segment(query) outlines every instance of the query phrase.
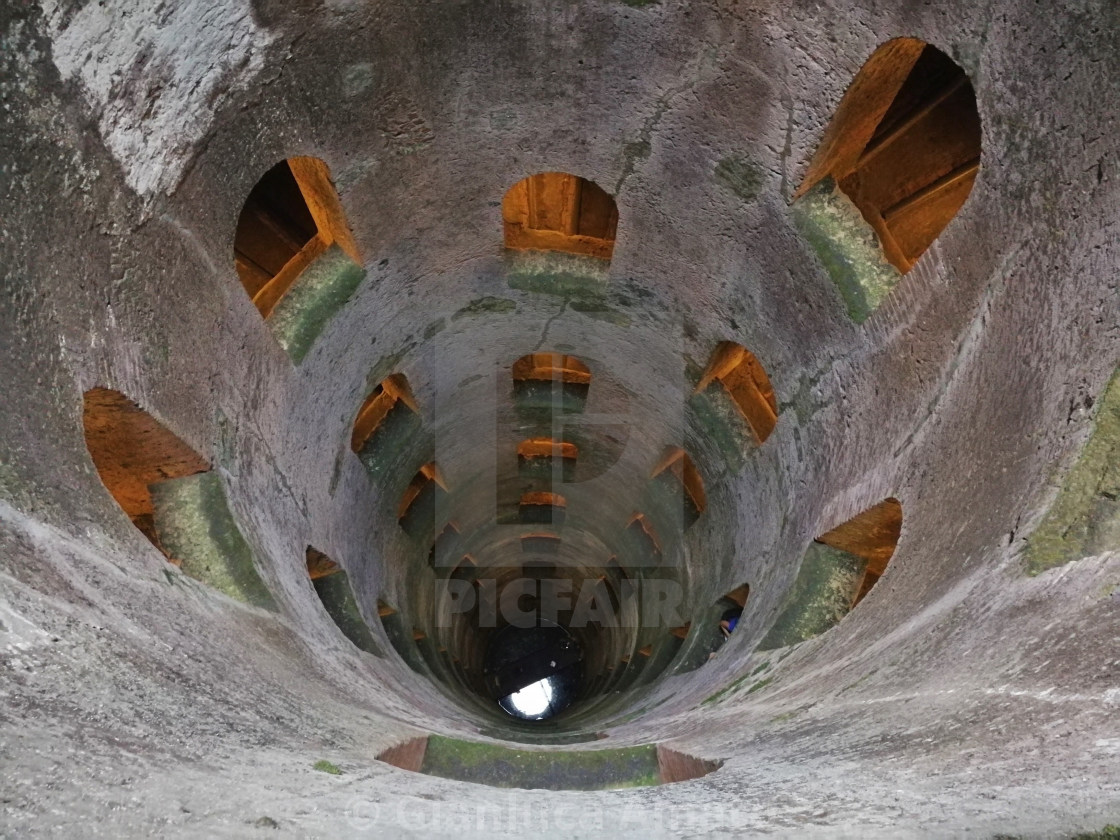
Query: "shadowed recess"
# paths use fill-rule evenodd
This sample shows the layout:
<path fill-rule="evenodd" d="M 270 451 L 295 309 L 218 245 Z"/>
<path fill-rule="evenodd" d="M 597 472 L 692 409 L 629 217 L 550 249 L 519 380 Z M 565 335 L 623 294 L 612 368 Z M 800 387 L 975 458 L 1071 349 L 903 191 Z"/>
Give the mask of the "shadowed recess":
<path fill-rule="evenodd" d="M 410 740 L 382 752 L 376 758 L 401 769 L 451 779 L 499 787 L 553 790 L 602 790 L 656 785 L 686 781 L 702 777 L 719 769 L 723 762 L 696 758 L 657 744 L 595 750 L 560 751 L 516 750 L 488 743 L 466 741 L 437 735 Z"/>

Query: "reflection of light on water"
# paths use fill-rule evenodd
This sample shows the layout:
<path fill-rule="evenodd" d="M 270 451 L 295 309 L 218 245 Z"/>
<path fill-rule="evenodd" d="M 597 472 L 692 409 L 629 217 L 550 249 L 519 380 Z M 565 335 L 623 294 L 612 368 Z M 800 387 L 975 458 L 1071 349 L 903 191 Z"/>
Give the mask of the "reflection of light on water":
<path fill-rule="evenodd" d="M 519 690 L 509 695 L 506 700 L 516 713 L 527 718 L 537 717 L 545 713 L 549 710 L 553 694 L 553 688 L 550 677 L 546 677 Z"/>

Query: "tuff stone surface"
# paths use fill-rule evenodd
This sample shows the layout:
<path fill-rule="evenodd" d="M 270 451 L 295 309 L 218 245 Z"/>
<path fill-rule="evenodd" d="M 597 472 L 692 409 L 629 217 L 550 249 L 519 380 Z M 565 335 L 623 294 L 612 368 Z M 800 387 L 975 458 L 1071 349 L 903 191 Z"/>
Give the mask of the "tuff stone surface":
<path fill-rule="evenodd" d="M 1032 577 L 1023 573 L 1026 542 L 1085 443 L 1120 346 L 1118 211 L 1120 10 L 1107 0 L 1079 0 L 1051 9 L 1019 2 L 710 2 L 450 3 L 153 4 L 7 4 L 0 9 L 0 320 L 7 398 L 0 402 L 0 833 L 21 837 L 518 835 L 671 837 L 742 833 L 797 837 L 1063 837 L 1120 820 L 1120 556 L 1113 545 Z M 709 508 L 680 541 L 681 576 L 697 616 L 731 588 L 749 581 L 752 599 L 734 636 L 707 665 L 653 682 L 594 721 L 612 748 L 658 742 L 725 765 L 701 780 L 628 791 L 558 792 L 495 789 L 398 771 L 374 761 L 380 750 L 423 733 L 500 740 L 509 734 L 394 656 L 376 620 L 378 597 L 404 605 L 426 553 L 395 522 L 399 491 L 375 481 L 348 446 L 354 415 L 373 386 L 391 372 L 406 373 L 450 487 L 493 487 L 499 479 L 495 445 L 513 415 L 508 366 L 533 351 L 575 353 L 596 370 L 584 414 L 600 418 L 588 439 L 625 441 L 607 472 L 567 494 L 572 519 L 625 525 L 665 444 L 684 442 L 705 475 Z M 789 201 L 847 84 L 879 43 L 902 34 L 922 38 L 953 56 L 973 79 L 984 130 L 981 173 L 961 213 L 862 325 L 853 323 L 830 276 L 798 229 Z M 172 570 L 103 491 L 82 440 L 82 392 L 110 386 L 147 407 L 220 473 L 230 508 L 278 612 L 241 605 Z M 248 191 L 276 161 L 311 154 L 328 163 L 365 264 L 365 276 L 295 366 L 245 295 L 232 264 L 235 223 Z M 616 195 L 620 230 L 601 299 L 517 287 L 502 245 L 500 201 L 511 184 L 536 171 L 572 171 Z M 906 509 L 902 540 L 886 574 L 859 607 L 828 632 L 782 652 L 751 653 L 776 619 L 809 541 L 889 495 Z M 721 340 L 743 343 L 767 369 L 781 408 L 774 435 L 738 460 L 686 408 L 698 368 Z M 310 543 L 340 563 L 386 657 L 367 656 L 345 640 L 320 605 L 303 564 Z M 465 529 L 494 516 L 494 498 L 478 492 L 451 498 Z M 406 449 L 395 482 L 431 459 Z M 311 769 L 319 759 L 338 765 L 339 777 Z"/>

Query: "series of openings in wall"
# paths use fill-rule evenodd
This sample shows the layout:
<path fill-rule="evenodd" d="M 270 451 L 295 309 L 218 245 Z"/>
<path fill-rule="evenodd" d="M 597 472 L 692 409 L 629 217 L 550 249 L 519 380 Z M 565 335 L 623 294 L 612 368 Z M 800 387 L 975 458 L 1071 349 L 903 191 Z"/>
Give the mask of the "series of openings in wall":
<path fill-rule="evenodd" d="M 779 617 L 760 646 L 760 650 L 767 650 L 800 642 L 820 634 L 835 625 L 869 593 L 885 571 L 900 538 L 903 518 L 901 504 L 897 499 L 888 498 L 820 536 L 812 543 L 803 558 L 800 570 Z"/>
<path fill-rule="evenodd" d="M 418 415 L 419 409 L 405 376 L 399 373 L 391 375 L 376 386 L 363 403 L 354 422 L 351 443 L 352 450 L 356 453 L 361 452 L 371 441 L 377 432 L 388 420 L 394 411 L 408 411 Z"/>
<path fill-rule="evenodd" d="M 775 394 L 765 370 L 754 355 L 741 345 L 730 341 L 724 341 L 717 346 L 696 388 L 696 392 L 703 392 L 717 381 L 725 389 L 738 411 L 748 423 L 757 442 L 761 444 L 769 437 L 777 423 L 777 403 Z"/>
<path fill-rule="evenodd" d="M 313 157 L 294 157 L 280 162 L 266 172 L 249 194 L 238 220 L 234 245 L 236 269 L 244 287 L 263 317 L 268 319 L 308 266 L 336 243 L 355 263 L 361 264 L 361 260 L 325 163 Z"/>
<path fill-rule="evenodd" d="M 981 149 L 981 126 L 973 87 L 963 70 L 942 51 L 917 39 L 901 38 L 885 43 L 870 57 L 846 93 L 812 161 L 799 195 L 828 176 L 850 198 L 877 235 L 887 259 L 902 273 L 907 272 L 953 218 L 970 194 L 979 168 Z"/>
<path fill-rule="evenodd" d="M 508 249 L 570 252 L 608 260 L 612 257 L 618 221 L 618 212 L 614 199 L 591 181 L 567 173 L 549 172 L 531 176 L 517 183 L 507 192 L 502 204 L 505 244 Z"/>
<path fill-rule="evenodd" d="M 136 404 L 118 391 L 94 387 L 83 395 L 83 423 L 86 445 L 103 484 L 138 529 L 164 554 L 168 555 L 157 533 L 155 519 L 156 509 L 150 487 L 164 482 L 208 471 L 211 467 L 201 456 Z M 172 563 L 179 562 L 169 556 Z"/>

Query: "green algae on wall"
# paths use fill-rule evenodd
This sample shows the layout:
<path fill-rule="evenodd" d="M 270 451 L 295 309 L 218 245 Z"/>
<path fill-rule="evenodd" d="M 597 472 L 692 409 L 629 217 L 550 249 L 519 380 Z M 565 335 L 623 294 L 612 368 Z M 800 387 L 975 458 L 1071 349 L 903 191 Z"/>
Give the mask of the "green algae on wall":
<path fill-rule="evenodd" d="M 365 276 L 364 271 L 335 243 L 306 268 L 292 287 L 276 306 L 268 322 L 277 340 L 297 365 L 301 362 L 330 319 L 341 309 Z"/>
<path fill-rule="evenodd" d="M 1025 563 L 1028 574 L 1033 575 L 1081 558 L 1120 548 L 1120 369 L 1114 375 L 1099 403 L 1093 431 L 1076 463 L 1066 477 L 1055 501 L 1036 530 L 1028 537 Z"/>
<path fill-rule="evenodd" d="M 757 649 L 765 651 L 796 644 L 823 633 L 837 623 L 849 612 L 858 593 L 868 560 L 814 541 L 806 551 L 796 580 L 785 600 L 781 614 Z"/>
<path fill-rule="evenodd" d="M 750 201 L 757 197 L 761 187 L 762 179 L 759 167 L 751 161 L 743 158 L 731 157 L 722 160 L 718 163 L 714 171 L 715 178 L 743 200 Z"/>
<path fill-rule="evenodd" d="M 599 790 L 656 785 L 661 782 L 656 745 L 599 750 L 557 751 L 514 750 L 491 744 L 467 741 L 431 735 L 420 772 L 440 777 L 501 787 L 555 790 Z"/>
<path fill-rule="evenodd" d="M 380 657 L 382 652 L 361 614 L 351 588 L 345 571 L 339 571 L 313 580 L 313 585 L 324 607 L 342 633 L 358 648 Z"/>
<path fill-rule="evenodd" d="M 724 387 L 717 383 L 698 393 L 693 394 L 686 403 L 687 420 L 695 425 L 699 432 L 715 443 L 730 470 L 737 472 L 746 462 L 747 455 L 755 450 L 758 445 L 750 426 Z"/>
<path fill-rule="evenodd" d="M 402 492 L 413 474 L 403 468 L 402 461 L 408 459 L 415 452 L 434 452 L 434 442 L 424 428 L 423 418 L 399 400 L 391 409 L 357 454 L 370 476 L 378 481 L 395 477 L 398 485 L 391 485 L 387 491 Z"/>
<path fill-rule="evenodd" d="M 254 565 L 252 551 L 239 530 L 230 510 L 218 475 L 212 471 L 150 485 L 155 511 L 155 527 L 164 548 L 179 562 L 183 573 L 231 597 L 256 606 L 274 610 L 277 606 Z"/>
<path fill-rule="evenodd" d="M 471 301 L 451 315 L 450 319 L 453 323 L 461 318 L 491 314 L 508 314 L 516 311 L 516 302 L 510 299 L 491 296 L 485 296 Z"/>
<path fill-rule="evenodd" d="M 835 185 L 831 179 L 824 179 L 793 206 L 794 221 L 798 229 L 813 249 L 838 289 L 851 319 L 858 323 L 864 322 L 901 279 L 901 275 L 886 259 L 875 234 L 858 209 Z"/>
<path fill-rule="evenodd" d="M 507 258 L 508 268 L 507 283 L 510 288 L 567 298 L 595 300 L 605 295 L 608 279 L 608 262 L 594 257 L 556 252 L 527 251 L 510 253 Z"/>

